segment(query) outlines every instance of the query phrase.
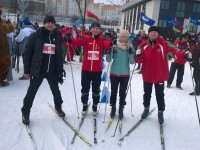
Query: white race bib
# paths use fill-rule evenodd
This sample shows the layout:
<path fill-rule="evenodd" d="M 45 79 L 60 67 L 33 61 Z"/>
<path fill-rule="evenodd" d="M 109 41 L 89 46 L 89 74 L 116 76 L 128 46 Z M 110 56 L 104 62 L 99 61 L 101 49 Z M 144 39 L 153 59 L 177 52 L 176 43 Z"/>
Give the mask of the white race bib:
<path fill-rule="evenodd" d="M 44 43 L 43 49 L 43 53 L 50 54 L 55 54 L 55 44 L 50 44 Z"/>
<path fill-rule="evenodd" d="M 99 51 L 88 51 L 88 60 L 99 60 Z"/>

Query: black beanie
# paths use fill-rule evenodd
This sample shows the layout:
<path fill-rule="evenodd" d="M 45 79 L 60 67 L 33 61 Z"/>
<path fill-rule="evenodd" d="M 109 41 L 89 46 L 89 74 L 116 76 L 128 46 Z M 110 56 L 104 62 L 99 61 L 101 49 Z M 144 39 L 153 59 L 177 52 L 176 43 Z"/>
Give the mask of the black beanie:
<path fill-rule="evenodd" d="M 100 28 L 100 26 L 99 22 L 94 22 L 91 24 L 91 28 L 96 27 Z"/>
<path fill-rule="evenodd" d="M 159 34 L 159 28 L 156 26 L 152 26 L 148 29 L 148 33 L 150 33 L 152 31 L 157 31 Z"/>
<path fill-rule="evenodd" d="M 52 16 L 46 16 L 44 19 L 44 24 L 48 22 L 51 22 L 55 24 L 55 18 Z"/>

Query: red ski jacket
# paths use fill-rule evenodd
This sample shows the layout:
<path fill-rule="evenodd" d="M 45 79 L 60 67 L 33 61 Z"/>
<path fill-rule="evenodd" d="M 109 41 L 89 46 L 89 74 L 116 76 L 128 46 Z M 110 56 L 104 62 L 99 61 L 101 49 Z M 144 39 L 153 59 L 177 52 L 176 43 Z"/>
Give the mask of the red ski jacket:
<path fill-rule="evenodd" d="M 77 46 L 84 46 L 84 51 L 82 63 L 82 70 L 84 70 L 92 72 L 97 72 L 102 71 L 102 55 L 103 48 L 110 48 L 110 41 L 104 41 L 102 36 L 100 35 L 97 39 L 93 39 L 91 35 L 87 36 L 84 36 L 84 38 L 76 39 L 78 40 L 73 39 L 71 44 Z"/>
<path fill-rule="evenodd" d="M 142 74 L 144 82 L 153 83 L 157 83 L 167 81 L 169 77 L 169 73 L 168 60 L 167 56 L 168 52 L 174 53 L 173 54 L 174 56 L 180 59 L 185 60 L 184 53 L 185 55 L 185 51 L 180 50 L 176 47 L 168 42 L 164 40 L 159 37 L 156 43 L 150 45 L 150 43 L 148 39 L 144 41 L 139 45 L 138 49 L 141 49 L 141 55 L 137 56 L 136 57 L 136 62 L 138 63 L 142 63 Z"/>

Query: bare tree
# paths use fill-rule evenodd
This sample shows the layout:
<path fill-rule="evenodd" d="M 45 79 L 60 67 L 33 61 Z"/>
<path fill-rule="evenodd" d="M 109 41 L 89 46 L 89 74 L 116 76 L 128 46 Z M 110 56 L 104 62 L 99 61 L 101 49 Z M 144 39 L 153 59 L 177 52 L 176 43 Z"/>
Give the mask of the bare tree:
<path fill-rule="evenodd" d="M 60 3 L 60 0 L 46 0 L 47 5 L 46 6 L 46 14 L 53 15 L 57 14 L 56 13 L 57 8 L 57 4 Z M 56 4 L 56 5 L 55 6 L 55 4 Z"/>
<path fill-rule="evenodd" d="M 107 0 L 107 1 L 118 8 L 120 7 L 125 3 L 126 3 L 127 0 Z"/>
<path fill-rule="evenodd" d="M 87 0 L 80 0 L 76 0 L 79 10 L 81 18 L 83 18 L 83 27 L 85 23 L 86 10 L 87 8 Z M 84 6 L 82 7 L 84 7 L 82 10 L 81 5 L 81 3 L 84 1 Z"/>

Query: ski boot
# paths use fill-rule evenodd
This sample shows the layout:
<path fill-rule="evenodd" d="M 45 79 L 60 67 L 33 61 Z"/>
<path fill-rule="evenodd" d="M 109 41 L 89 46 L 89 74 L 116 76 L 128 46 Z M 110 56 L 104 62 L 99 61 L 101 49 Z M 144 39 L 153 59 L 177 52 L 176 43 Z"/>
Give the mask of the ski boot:
<path fill-rule="evenodd" d="M 158 121 L 161 126 L 164 122 L 163 111 L 158 111 Z"/>
<path fill-rule="evenodd" d="M 149 107 L 145 107 L 145 108 L 141 116 L 141 119 L 146 119 L 149 114 Z"/>
<path fill-rule="evenodd" d="M 63 108 L 55 108 L 56 111 L 59 116 L 64 118 L 65 116 L 65 114 L 63 110 L 61 109 Z"/>
<path fill-rule="evenodd" d="M 85 115 L 88 108 L 88 104 L 83 104 L 82 115 Z"/>
<path fill-rule="evenodd" d="M 112 106 L 110 116 L 112 118 L 114 118 L 116 110 L 116 106 Z"/>
<path fill-rule="evenodd" d="M 98 105 L 93 104 L 92 108 L 93 110 L 93 115 L 95 115 L 96 117 L 97 113 L 97 107 Z"/>
<path fill-rule="evenodd" d="M 124 107 L 120 106 L 119 109 L 119 119 L 121 120 L 123 117 L 123 111 Z"/>

